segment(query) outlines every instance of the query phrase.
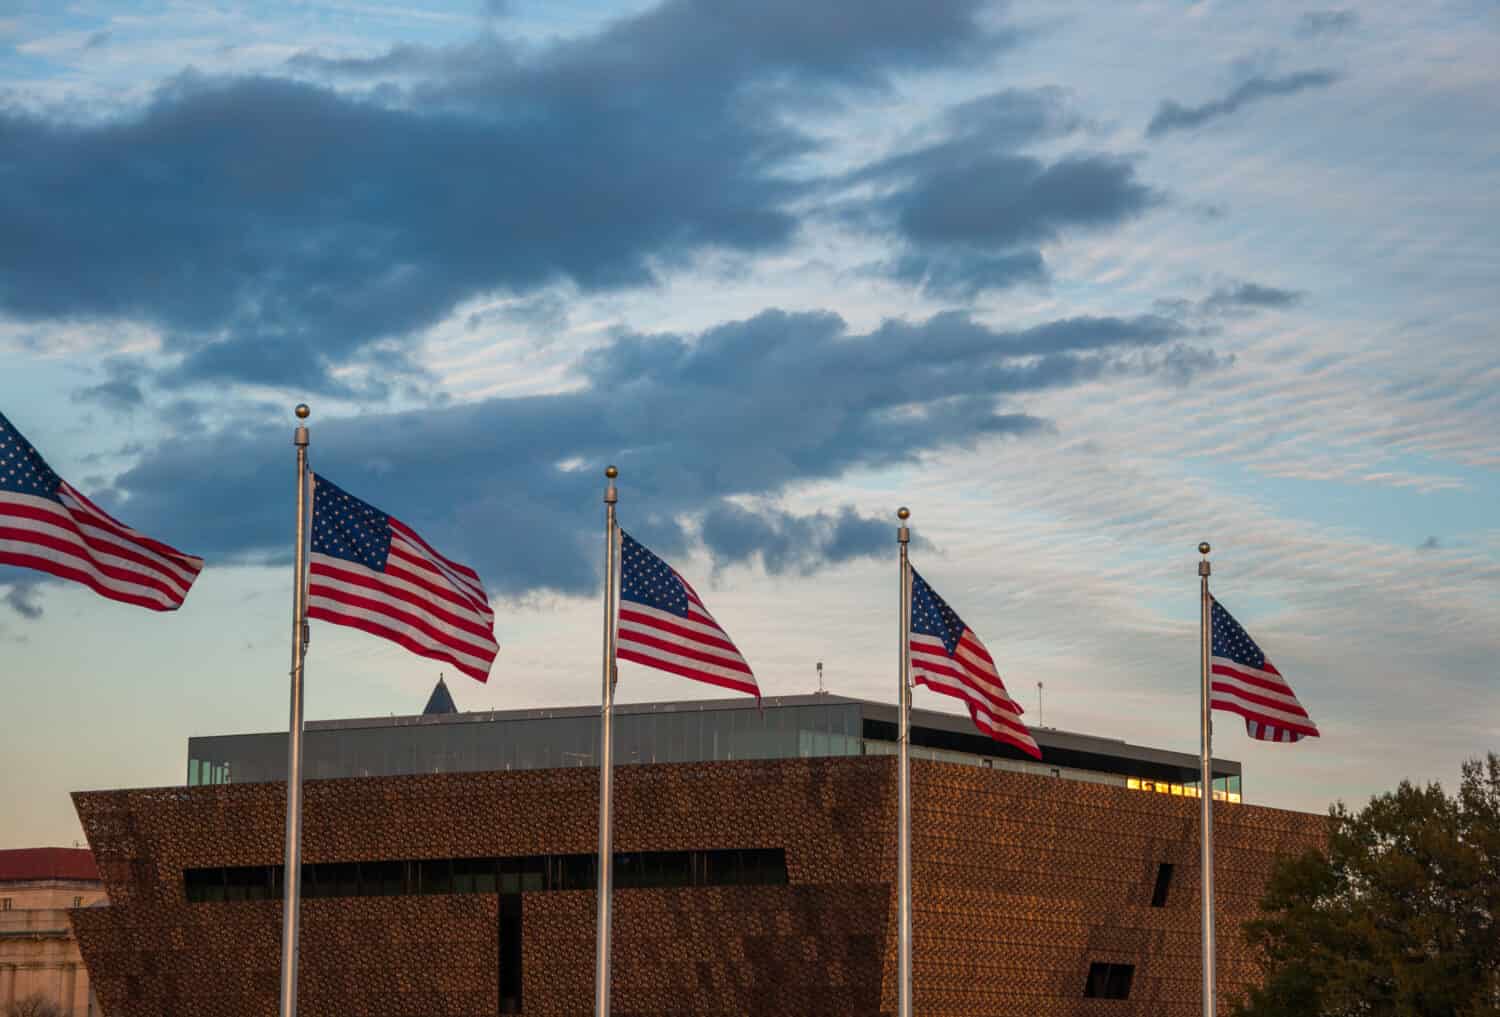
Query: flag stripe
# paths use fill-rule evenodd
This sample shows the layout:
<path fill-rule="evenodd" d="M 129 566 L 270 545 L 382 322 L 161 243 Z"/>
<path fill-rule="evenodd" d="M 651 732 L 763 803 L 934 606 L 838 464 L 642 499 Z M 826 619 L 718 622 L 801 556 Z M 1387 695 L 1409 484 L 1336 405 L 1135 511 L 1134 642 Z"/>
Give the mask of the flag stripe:
<path fill-rule="evenodd" d="M 78 582 L 92 589 L 97 593 L 110 599 L 157 611 L 175 610 L 178 605 L 158 598 L 131 593 L 129 588 L 106 584 L 95 571 L 69 564 L 76 560 L 69 556 L 44 556 L 12 550 L 13 542 L 0 541 L 0 563 L 42 571 L 57 577 Z"/>
<path fill-rule="evenodd" d="M 116 593 L 126 593 L 134 597 L 144 596 L 158 603 L 158 609 L 169 610 L 179 607 L 188 590 L 174 576 L 166 576 L 147 559 L 133 554 L 129 548 L 96 545 L 65 509 L 52 501 L 22 495 L 0 494 L 0 539 L 16 554 L 31 553 L 92 575 L 96 581 L 86 584 L 102 595 L 111 597 Z M 19 504 L 16 498 L 23 498 L 31 504 Z"/>
<path fill-rule="evenodd" d="M 480 643 L 490 639 L 490 628 L 475 619 L 473 612 L 455 612 L 452 601 L 433 598 L 420 586 L 409 582 L 400 574 L 381 574 L 340 559 L 312 554 L 309 569 L 314 576 L 323 576 L 329 583 L 339 583 L 357 594 L 356 585 L 402 606 L 412 607 L 432 619 L 432 623 L 458 634 L 467 634 Z"/>
<path fill-rule="evenodd" d="M 341 490 L 325 477 L 314 477 L 313 550 L 309 556 L 308 617 L 358 629 L 389 640 L 421 656 L 447 662 L 478 681 L 486 681 L 499 647 L 493 635 L 493 614 L 477 573 L 440 555 L 410 527 Z"/>
<path fill-rule="evenodd" d="M 1289 719 L 1273 718 L 1260 711 L 1248 708 L 1234 701 L 1226 700 L 1211 700 L 1212 708 L 1238 714 L 1247 720 L 1247 729 L 1250 722 L 1258 722 L 1268 728 L 1290 730 L 1308 736 L 1319 736 L 1319 731 L 1310 723 Z M 1260 740 L 1281 740 L 1274 738 L 1260 738 Z"/>
<path fill-rule="evenodd" d="M 27 503 L 11 502 L 0 507 L 0 516 L 24 522 L 22 528 L 39 526 L 38 533 L 44 532 L 70 542 L 77 542 L 91 558 L 108 558 L 117 567 L 155 578 L 170 588 L 179 599 L 184 596 L 197 572 L 192 573 L 184 579 L 174 564 L 163 560 L 158 555 L 118 538 L 113 532 L 101 529 L 87 516 L 81 517 L 70 512 L 66 504 L 44 499 L 32 499 Z"/>
<path fill-rule="evenodd" d="M 140 552 L 150 555 L 167 567 L 176 570 L 186 585 L 190 585 L 203 567 L 203 558 L 185 554 L 159 541 L 143 535 L 120 522 L 101 509 L 84 495 L 65 481 L 60 481 L 58 494 L 66 501 L 71 501 L 78 511 L 87 514 L 100 529 L 108 531 L 120 542 L 136 547 Z"/>
<path fill-rule="evenodd" d="M 617 658 L 720 687 L 759 697 L 758 685 L 752 680 L 748 681 L 682 664 L 667 656 L 639 654 L 622 645 L 617 652 Z"/>
<path fill-rule="evenodd" d="M 1222 604 L 1213 598 L 1211 606 L 1210 708 L 1238 714 L 1244 718 L 1247 733 L 1258 741 L 1295 742 L 1304 737 L 1319 737 L 1318 730 L 1283 676 Z"/>
<path fill-rule="evenodd" d="M 309 600 L 309 618 L 355 628 L 391 641 L 418 655 L 452 664 L 461 672 L 481 682 L 486 682 L 493 657 L 473 657 L 456 652 L 445 644 L 439 644 L 426 639 L 420 631 L 409 626 L 392 624 L 392 616 L 385 612 L 367 612 L 350 609 L 346 604 Z"/>
<path fill-rule="evenodd" d="M 664 633 L 678 640 L 690 642 L 694 645 L 719 650 L 738 659 L 737 651 L 732 643 L 722 636 L 722 630 L 701 624 L 689 624 L 677 616 L 642 605 L 622 601 L 620 616 L 622 626 L 629 623 L 644 630 L 653 629 Z"/>
<path fill-rule="evenodd" d="M 415 627 L 433 640 L 451 645 L 464 652 L 481 653 L 494 646 L 490 634 L 481 627 L 470 624 L 458 624 L 433 606 L 402 591 L 397 584 L 389 584 L 381 581 L 384 577 L 361 576 L 342 569 L 331 568 L 319 561 L 314 561 L 310 568 L 309 598 L 321 597 L 329 601 L 376 613 L 383 612 L 391 616 L 393 620 Z"/>
<path fill-rule="evenodd" d="M 977 729 L 992 738 L 1015 747 L 1035 758 L 1041 758 L 1041 750 L 1020 718 L 1024 711 L 1008 694 L 993 658 L 978 636 L 913 568 L 909 568 L 910 589 L 908 654 L 913 681 L 939 693 L 963 700 Z"/>
<path fill-rule="evenodd" d="M 620 569 L 620 594 L 617 615 L 617 658 L 731 690 L 761 696 L 751 668 L 688 582 L 677 572 L 624 531 L 619 531 Z"/>

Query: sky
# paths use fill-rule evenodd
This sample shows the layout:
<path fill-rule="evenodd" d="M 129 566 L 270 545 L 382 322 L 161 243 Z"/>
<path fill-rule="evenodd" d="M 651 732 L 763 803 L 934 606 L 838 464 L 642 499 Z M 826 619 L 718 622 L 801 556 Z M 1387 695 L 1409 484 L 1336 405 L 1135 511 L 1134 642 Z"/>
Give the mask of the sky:
<path fill-rule="evenodd" d="M 986 643 L 1032 723 L 1197 752 L 1198 541 L 1213 543 L 1213 589 L 1287 677 L 1323 734 L 1294 746 L 1255 743 L 1230 714 L 1216 723 L 1215 754 L 1243 762 L 1247 801 L 1309 812 L 1362 801 L 1404 779 L 1454 783 L 1463 760 L 1500 748 L 1500 372 L 1495 321 L 1500 320 L 1500 7 L 1490 0 L 1324 6 L 1218 0 L 1120 3 L 857 0 L 469 0 L 0 2 L 0 410 L 70 482 L 134 527 L 209 562 L 180 612 L 155 615 L 19 569 L 0 567 L 1 848 L 75 842 L 71 790 L 182 784 L 189 735 L 286 729 L 294 511 L 293 405 L 309 403 L 313 467 L 480 571 L 492 596 L 501 651 L 487 684 L 451 679 L 461 710 L 598 703 L 604 465 L 619 464 L 621 523 L 690 578 L 772 696 L 813 691 L 819 660 L 830 692 L 891 702 L 897 693 L 896 507 L 912 508 L 913 563 Z M 306 668 L 309 719 L 417 713 L 443 667 L 356 631 L 315 622 Z M 623 664 L 621 701 L 713 697 L 715 689 Z M 958 708 L 919 688 L 919 707 Z"/>

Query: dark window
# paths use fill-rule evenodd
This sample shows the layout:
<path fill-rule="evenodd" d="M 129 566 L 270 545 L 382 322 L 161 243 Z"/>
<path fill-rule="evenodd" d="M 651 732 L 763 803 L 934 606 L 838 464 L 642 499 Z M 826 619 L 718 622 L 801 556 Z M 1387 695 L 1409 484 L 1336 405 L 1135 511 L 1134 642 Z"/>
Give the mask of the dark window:
<path fill-rule="evenodd" d="M 499 1013 L 504 1014 L 517 1014 L 522 1012 L 522 897 L 517 894 L 502 894 L 499 900 L 499 920 L 498 939 L 499 961 Z"/>
<path fill-rule="evenodd" d="M 1091 964 L 1084 993 L 1085 997 L 1093 998 L 1128 999 L 1133 979 L 1134 966 L 1130 964 L 1118 964 L 1095 962 Z"/>
<path fill-rule="evenodd" d="M 364 895 L 398 895 L 408 892 L 406 881 L 406 863 L 399 861 L 360 862 L 360 886 Z"/>
<path fill-rule="evenodd" d="M 1152 907 L 1160 908 L 1165 907 L 1174 867 L 1172 863 L 1163 862 L 1159 864 L 1151 902 Z"/>
<path fill-rule="evenodd" d="M 448 859 L 430 859 L 417 862 L 419 883 L 418 892 L 424 894 L 446 894 L 452 892 L 452 861 Z"/>

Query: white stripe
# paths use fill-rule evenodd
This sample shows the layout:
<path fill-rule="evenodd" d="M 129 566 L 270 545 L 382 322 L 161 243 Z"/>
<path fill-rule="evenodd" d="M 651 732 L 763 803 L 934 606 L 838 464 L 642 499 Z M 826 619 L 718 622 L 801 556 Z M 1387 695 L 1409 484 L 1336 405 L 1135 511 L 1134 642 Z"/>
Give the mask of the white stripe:
<path fill-rule="evenodd" d="M 931 660 L 934 666 L 944 665 L 968 674 L 980 688 L 974 690 L 976 695 L 981 695 L 993 702 L 999 708 L 1001 704 L 1014 703 L 1002 683 L 987 681 L 984 675 L 977 675 L 967 669 L 962 662 L 948 657 L 942 643 L 936 640 L 925 640 L 915 633 L 912 637 L 912 653 L 913 667 L 917 667 L 924 660 Z"/>
<path fill-rule="evenodd" d="M 410 572 L 404 569 L 397 573 L 376 571 L 358 563 L 320 553 L 311 553 L 308 560 L 352 576 L 365 576 L 392 590 L 403 590 L 415 597 L 486 628 L 492 628 L 493 615 L 481 614 L 464 599 L 457 603 L 437 597 L 429 591 L 405 578 Z"/>
<path fill-rule="evenodd" d="M 487 595 L 483 588 L 453 569 L 443 561 L 433 557 L 419 544 L 414 543 L 399 532 L 392 530 L 392 544 L 403 549 L 416 558 L 429 564 L 438 572 L 440 578 L 445 579 L 455 587 L 455 592 L 474 602 L 476 609 L 480 604 L 484 605 L 483 610 L 489 611 Z"/>
<path fill-rule="evenodd" d="M 1220 665 L 1231 668 L 1244 674 L 1274 683 L 1286 689 L 1286 694 L 1291 695 L 1291 690 L 1289 685 L 1281 675 L 1241 664 L 1229 658 L 1214 656 L 1211 660 L 1211 665 Z"/>
<path fill-rule="evenodd" d="M 974 704 L 974 710 L 995 728 L 1008 734 L 1023 743 L 1039 750 L 1039 747 L 1024 725 L 1014 720 L 1012 715 L 993 713 L 980 704 Z"/>
<path fill-rule="evenodd" d="M 1301 704 L 1289 689 L 1284 693 L 1268 690 L 1239 680 L 1232 676 L 1214 672 L 1210 677 L 1211 685 L 1229 687 L 1222 692 L 1226 695 L 1233 695 L 1237 697 L 1242 693 L 1246 696 L 1258 696 L 1273 700 L 1282 707 L 1290 707 L 1301 708 Z"/>
<path fill-rule="evenodd" d="M 735 650 L 707 644 L 694 639 L 685 638 L 674 632 L 663 631 L 647 622 L 642 622 L 621 618 L 618 623 L 618 636 L 622 639 L 628 639 L 635 642 L 635 636 L 649 636 L 663 641 L 680 643 L 683 648 L 706 654 L 725 664 L 738 664 L 749 670 L 748 662 Z M 657 652 L 643 646 L 641 652 Z"/>
<path fill-rule="evenodd" d="M 1010 712 L 1004 709 L 1004 704 L 1010 702 L 1010 699 L 998 700 L 990 697 L 953 677 L 936 673 L 921 667 L 915 655 L 912 662 L 914 674 L 921 678 L 923 683 L 937 691 L 952 690 L 945 693 L 984 704 L 988 711 L 996 713 Z"/>
<path fill-rule="evenodd" d="M 371 611 L 309 591 L 309 608 L 320 607 L 344 616 L 376 622 L 386 629 L 403 635 L 420 645 L 451 657 L 472 667 L 482 673 L 490 669 L 492 656 L 476 656 L 446 643 L 436 641 L 425 632 L 383 613 Z"/>
<path fill-rule="evenodd" d="M 112 522 L 100 512 L 92 510 L 72 495 L 65 483 L 60 492 L 66 506 L 80 528 L 100 539 L 118 546 L 126 547 L 156 564 L 185 592 L 201 569 L 201 564 L 195 569 L 171 557 L 157 552 L 139 542 L 150 539 L 116 521 Z M 130 537 L 123 537 L 110 530 L 109 526 L 124 530 Z"/>
<path fill-rule="evenodd" d="M 169 576 L 91 545 L 79 532 L 66 524 L 71 518 L 54 502 L 24 496 L 17 498 L 7 495 L 4 500 L 14 503 L 24 501 L 45 503 L 41 507 L 51 506 L 48 513 L 56 522 L 26 517 L 12 516 L 0 510 L 0 523 L 8 527 L 55 538 L 79 550 L 70 553 L 29 545 L 30 553 L 54 561 L 75 560 L 89 564 L 91 572 L 116 589 L 135 588 L 118 584 L 129 582 L 104 576 L 94 565 L 107 565 L 135 575 L 157 579 L 179 592 L 178 601 L 188 592 L 176 580 L 175 576 Z M 153 589 L 149 594 L 154 597 L 163 595 Z"/>
<path fill-rule="evenodd" d="M 0 552 L 20 554 L 61 564 L 90 575 L 104 588 L 112 591 L 131 594 L 135 596 L 169 608 L 178 606 L 180 602 L 155 589 L 104 575 L 90 559 L 23 541 L 0 539 Z"/>
<path fill-rule="evenodd" d="M 727 634 L 705 614 L 694 612 L 694 616 L 686 618 L 672 612 L 661 610 L 637 602 L 621 599 L 620 611 L 630 610 L 652 619 L 677 626 L 705 638 L 732 644 Z M 728 652 L 717 647 L 704 644 L 690 635 L 686 636 L 675 632 L 661 634 L 666 638 L 688 639 L 706 651 L 724 655 Z M 623 617 L 619 620 L 622 628 L 633 624 Z M 649 622 L 636 622 L 637 627 L 649 628 Z"/>
<path fill-rule="evenodd" d="M 1214 689 L 1211 698 L 1211 708 L 1217 709 L 1222 708 L 1224 704 L 1234 704 L 1259 716 L 1274 724 L 1278 719 L 1285 724 L 1293 724 L 1307 728 L 1316 728 L 1309 718 L 1268 707 L 1261 704 L 1244 700 L 1237 696 Z"/>
<path fill-rule="evenodd" d="M 395 611 L 422 619 L 445 640 L 452 640 L 475 652 L 487 652 L 497 647 L 491 636 L 489 640 L 453 626 L 420 604 L 413 604 L 394 594 L 341 580 L 337 575 L 313 574 L 309 576 L 309 597 L 323 596 L 332 601 L 338 601 L 340 593 L 373 601 Z M 342 569 L 347 563 L 316 553 L 310 559 L 324 565 Z M 362 570 L 383 585 L 397 586 L 401 585 L 380 574 Z M 390 624 L 394 628 L 405 624 L 394 617 Z M 351 612 L 360 609 L 351 606 L 347 609 Z M 428 640 L 433 636 L 422 636 Z"/>
<path fill-rule="evenodd" d="M 753 675 L 745 671 L 723 667 L 696 659 L 667 652 L 657 647 L 641 644 L 628 637 L 626 631 L 622 629 L 619 635 L 621 646 L 652 660 L 669 663 L 729 679 L 739 683 L 756 685 Z"/>

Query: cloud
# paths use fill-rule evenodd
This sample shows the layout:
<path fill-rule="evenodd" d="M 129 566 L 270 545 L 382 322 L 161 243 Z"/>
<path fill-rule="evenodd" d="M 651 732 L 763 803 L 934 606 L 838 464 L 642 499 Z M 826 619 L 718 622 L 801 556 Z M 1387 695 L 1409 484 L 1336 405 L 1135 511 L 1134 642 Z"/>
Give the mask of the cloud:
<path fill-rule="evenodd" d="M 41 584 L 50 580 L 41 575 L 8 566 L 0 566 L 0 582 L 3 586 L 4 591 L 0 598 L 0 603 L 14 612 L 25 620 L 38 620 L 43 616 L 44 610 L 38 592 Z"/>
<path fill-rule="evenodd" d="M 1315 38 L 1323 36 L 1341 34 L 1354 29 L 1359 24 L 1359 14 L 1353 9 L 1339 9 L 1335 10 L 1313 11 L 1303 13 L 1298 20 L 1296 32 L 1298 36 L 1304 38 Z"/>
<path fill-rule="evenodd" d="M 72 123 L 0 111 L 0 148 L 7 152 L 6 200 L 0 211 L 0 312 L 22 320 L 126 319 L 156 326 L 177 366 L 161 383 L 295 383 L 305 390 L 379 398 L 399 376 L 421 376 L 403 345 L 468 299 L 488 293 L 523 295 L 564 280 L 587 293 L 654 284 L 663 268 L 715 249 L 751 254 L 783 248 L 799 228 L 787 204 L 804 189 L 786 173 L 790 161 L 816 147 L 784 114 L 793 97 L 811 90 L 884 91 L 894 73 L 962 63 L 1007 43 L 983 25 L 981 0 L 941 0 L 916 7 L 899 0 L 809 6 L 793 0 L 671 0 L 582 37 L 524 49 L 488 39 L 452 48 L 397 47 L 372 60 L 333 61 L 306 54 L 290 68 L 302 77 L 211 77 L 186 72 L 162 86 L 144 109 L 106 122 Z M 333 88 L 307 75 L 355 79 L 357 88 Z"/>
<path fill-rule="evenodd" d="M 148 367 L 142 358 L 130 356 L 118 356 L 105 359 L 101 366 L 107 380 L 94 385 L 85 387 L 75 392 L 73 398 L 80 402 L 92 402 L 118 412 L 131 412 L 141 406 L 145 399 L 143 385 L 149 373 Z"/>
<path fill-rule="evenodd" d="M 1421 551 L 1428 551 L 1442 549 L 1442 544 L 1438 537 L 1434 536 L 1428 536 L 1417 548 Z"/>
<path fill-rule="evenodd" d="M 914 461 L 941 449 L 973 446 L 986 438 L 1027 436 L 1052 426 L 1011 406 L 1016 397 L 1123 373 L 1154 372 L 1169 378 L 1196 367 L 1176 347 L 1202 334 L 1163 316 L 1078 317 L 1003 332 L 954 311 L 916 322 L 891 321 L 858 335 L 835 313 L 770 311 L 693 335 L 622 333 L 579 359 L 574 370 L 579 386 L 560 393 L 500 398 L 404 413 L 373 413 L 315 424 L 311 451 L 315 470 L 416 527 L 446 552 L 474 563 L 497 591 L 513 596 L 542 590 L 581 593 L 596 583 L 599 469 L 612 460 L 622 466 L 620 519 L 642 541 L 670 556 L 699 543 L 721 565 L 757 556 L 768 571 L 803 571 L 865 555 L 889 530 L 846 508 L 834 513 L 788 514 L 775 501 L 799 485 Z M 210 557 L 286 555 L 286 531 L 286 442 L 251 420 L 146 453 L 104 499 L 132 525 Z"/>
<path fill-rule="evenodd" d="M 1067 136 L 1085 125 L 1058 88 L 1007 90 L 958 104 L 937 118 L 936 139 L 877 161 L 849 175 L 842 185 L 876 190 L 875 196 L 850 200 L 846 215 L 859 226 L 899 238 L 907 250 L 885 267 L 893 277 L 916 284 L 936 296 L 968 298 L 982 291 L 1046 279 L 1046 269 L 1039 247 L 1072 230 L 1102 229 L 1136 218 L 1160 199 L 1157 193 L 1137 178 L 1133 161 L 1115 155 L 1081 152 L 1048 161 L 1020 151 L 1028 145 Z"/>
<path fill-rule="evenodd" d="M 1231 115 L 1246 105 L 1272 97 L 1295 94 L 1305 90 L 1330 86 L 1341 78 L 1336 72 L 1325 70 L 1312 70 L 1279 77 L 1256 75 L 1234 89 L 1225 97 L 1196 106 L 1189 107 L 1172 100 L 1163 101 L 1147 127 L 1146 136 L 1154 138 L 1175 130 L 1194 129 L 1209 121 Z"/>
<path fill-rule="evenodd" d="M 1201 310 L 1209 314 L 1230 312 L 1246 309 L 1284 309 L 1298 305 L 1305 295 L 1300 292 L 1262 285 L 1251 282 L 1241 282 L 1217 288 L 1199 304 Z"/>

